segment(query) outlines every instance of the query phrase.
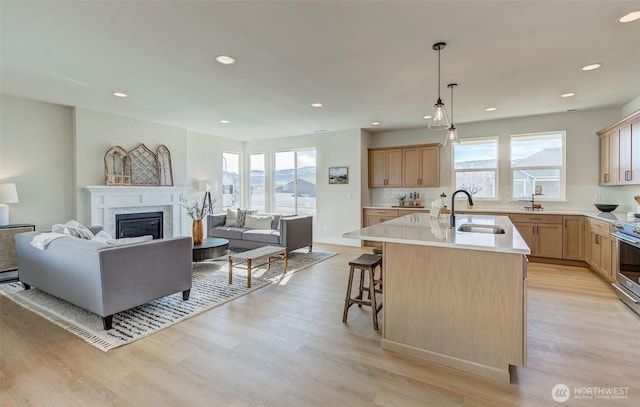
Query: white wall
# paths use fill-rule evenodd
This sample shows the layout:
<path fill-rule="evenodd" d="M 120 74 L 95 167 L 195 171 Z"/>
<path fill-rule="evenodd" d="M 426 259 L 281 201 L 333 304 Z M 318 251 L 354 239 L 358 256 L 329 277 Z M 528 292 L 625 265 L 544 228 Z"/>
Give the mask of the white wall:
<path fill-rule="evenodd" d="M 117 145 L 129 151 L 143 143 L 151 150 L 155 152 L 160 145 L 166 145 L 171 153 L 174 186 L 185 186 L 187 179 L 187 129 L 185 129 L 106 113 L 85 109 L 75 108 L 75 175 L 77 211 L 78 222 L 85 223 L 90 223 L 90 197 L 84 187 L 88 185 L 104 185 L 104 154 L 112 147 Z"/>
<path fill-rule="evenodd" d="M 499 170 L 499 192 L 502 201 L 477 201 L 477 207 L 499 209 L 515 208 L 523 204 L 510 199 L 509 152 L 509 136 L 513 134 L 566 130 L 567 190 L 566 202 L 548 202 L 543 205 L 547 209 L 594 210 L 593 202 L 620 204 L 618 211 L 625 212 L 635 209 L 633 196 L 638 194 L 638 186 L 614 187 L 597 187 L 598 171 L 598 140 L 596 132 L 620 119 L 620 108 L 603 109 L 543 115 L 518 118 L 469 123 L 456 124 L 461 139 L 494 136 L 500 137 L 499 154 L 502 164 Z M 446 132 L 433 132 L 425 128 L 378 133 L 373 136 L 374 146 L 387 146 L 432 143 L 442 143 Z M 450 198 L 452 191 L 451 158 L 451 147 L 443 147 L 440 154 L 441 164 L 441 187 L 417 189 L 427 202 L 438 197 L 443 190 Z M 410 190 L 382 188 L 373 190 L 373 203 L 377 205 L 387 205 L 396 204 L 395 196 Z"/>
<path fill-rule="evenodd" d="M 73 121 L 72 108 L 0 94 L 0 183 L 11 182 L 16 183 L 20 203 L 10 205 L 10 222 L 35 224 L 38 230 L 45 230 L 62 220 L 72 219 L 74 215 L 73 184 L 73 158 L 72 143 Z"/>
<path fill-rule="evenodd" d="M 283 138 L 250 142 L 246 143 L 245 150 L 246 155 L 253 153 L 265 153 L 267 157 L 271 157 L 273 152 L 291 149 L 299 149 L 315 147 L 317 152 L 316 160 L 317 172 L 317 215 L 314 220 L 314 241 L 324 243 L 332 243 L 359 246 L 361 242 L 350 239 L 345 239 L 341 237 L 344 233 L 359 229 L 361 225 L 361 181 L 363 177 L 362 173 L 361 150 L 361 129 L 357 129 Z M 328 168 L 332 166 L 349 166 L 349 184 L 343 185 L 328 185 Z M 271 161 L 267 159 L 267 165 L 272 165 Z"/>

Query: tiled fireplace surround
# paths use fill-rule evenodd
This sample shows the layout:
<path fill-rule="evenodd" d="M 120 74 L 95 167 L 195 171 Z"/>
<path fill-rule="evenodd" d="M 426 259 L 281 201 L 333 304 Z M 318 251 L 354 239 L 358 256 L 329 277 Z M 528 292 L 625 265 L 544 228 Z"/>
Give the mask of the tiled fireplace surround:
<path fill-rule="evenodd" d="M 183 228 L 183 209 L 179 202 L 187 187 L 144 186 L 86 186 L 90 194 L 91 225 L 102 226 L 109 235 L 115 236 L 115 215 L 127 213 L 163 212 L 163 233 L 164 237 L 180 236 Z"/>

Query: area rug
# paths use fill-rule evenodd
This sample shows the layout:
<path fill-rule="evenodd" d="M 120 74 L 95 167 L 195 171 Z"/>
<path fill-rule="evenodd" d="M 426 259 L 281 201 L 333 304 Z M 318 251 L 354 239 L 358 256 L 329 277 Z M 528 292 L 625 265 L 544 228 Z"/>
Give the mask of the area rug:
<path fill-rule="evenodd" d="M 97 315 L 36 289 L 24 290 L 21 283 L 12 283 L 0 285 L 0 293 L 20 305 L 40 315 L 105 352 L 111 349 L 130 343 L 263 287 L 276 283 L 285 277 L 335 255 L 337 253 L 327 251 L 299 252 L 293 251 L 289 255 L 287 274 L 283 274 L 283 261 L 274 262 L 269 271 L 265 267 L 252 269 L 252 287 L 247 289 L 246 270 L 234 267 L 233 284 L 228 284 L 228 265 L 223 261 L 213 261 L 195 264 L 193 272 L 193 282 L 189 300 L 183 301 L 181 292 L 171 295 L 114 315 L 112 330 L 103 331 L 101 318 Z"/>

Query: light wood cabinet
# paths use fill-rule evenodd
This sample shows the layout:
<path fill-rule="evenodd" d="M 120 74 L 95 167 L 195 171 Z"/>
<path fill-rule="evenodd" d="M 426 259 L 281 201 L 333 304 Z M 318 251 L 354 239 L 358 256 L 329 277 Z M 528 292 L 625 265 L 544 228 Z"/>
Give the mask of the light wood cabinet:
<path fill-rule="evenodd" d="M 436 144 L 434 145 L 424 146 L 409 148 L 403 148 L 403 187 L 436 187 L 440 185 L 439 180 L 439 149 L 440 145 Z"/>
<path fill-rule="evenodd" d="M 378 224 L 398 217 L 398 210 L 378 209 L 363 209 L 363 226 L 366 227 Z"/>
<path fill-rule="evenodd" d="M 563 257 L 563 220 L 561 215 L 540 215 L 518 214 L 510 214 L 510 218 L 531 250 L 531 256 L 562 259 Z"/>
<path fill-rule="evenodd" d="M 610 139 L 609 134 L 604 134 L 599 136 L 599 177 L 598 184 L 601 186 L 609 184 L 611 182 L 610 169 L 610 164 L 609 141 Z"/>
<path fill-rule="evenodd" d="M 563 216 L 563 259 L 572 260 L 577 260 L 581 261 L 584 260 L 585 242 L 584 223 L 584 217 L 576 215 L 576 216 L 570 215 L 572 216 Z"/>
<path fill-rule="evenodd" d="M 597 272 L 607 280 L 612 282 L 616 281 L 615 268 L 615 255 L 616 251 L 615 244 L 615 239 L 610 236 L 611 230 L 611 226 L 609 223 L 589 218 L 585 230 L 587 237 L 585 245 L 585 260 L 593 270 Z"/>
<path fill-rule="evenodd" d="M 598 132 L 599 142 L 599 175 L 598 184 L 601 186 L 616 185 L 640 185 L 640 109 L 626 118 Z"/>
<path fill-rule="evenodd" d="M 369 149 L 369 187 L 402 187 L 402 150 L 398 148 L 392 149 Z"/>
<path fill-rule="evenodd" d="M 439 187 L 439 150 L 440 144 L 429 144 L 425 145 L 406 146 L 387 148 L 375 148 L 369 149 L 369 187 L 373 188 L 382 187 Z"/>

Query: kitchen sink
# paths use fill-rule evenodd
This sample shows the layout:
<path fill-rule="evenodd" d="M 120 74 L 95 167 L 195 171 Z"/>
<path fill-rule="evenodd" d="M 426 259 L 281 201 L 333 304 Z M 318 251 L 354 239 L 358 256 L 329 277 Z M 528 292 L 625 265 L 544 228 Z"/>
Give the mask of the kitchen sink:
<path fill-rule="evenodd" d="M 487 225 L 471 223 L 466 223 L 468 224 L 463 224 L 459 226 L 457 230 L 461 232 L 475 233 L 498 234 L 504 234 L 505 232 L 504 228 L 494 225 Z"/>

